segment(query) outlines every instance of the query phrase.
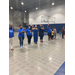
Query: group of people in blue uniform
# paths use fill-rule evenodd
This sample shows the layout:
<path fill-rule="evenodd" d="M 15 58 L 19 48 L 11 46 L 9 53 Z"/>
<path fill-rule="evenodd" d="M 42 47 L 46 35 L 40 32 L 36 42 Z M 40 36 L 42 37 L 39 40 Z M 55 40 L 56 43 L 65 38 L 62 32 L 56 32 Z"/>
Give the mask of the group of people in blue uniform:
<path fill-rule="evenodd" d="M 9 43 L 11 46 L 11 50 L 15 50 L 13 48 L 13 42 L 14 32 L 11 25 L 9 25 Z"/>
<path fill-rule="evenodd" d="M 23 46 L 23 43 L 25 36 L 24 32 L 25 33 L 26 33 L 28 41 L 29 46 L 31 44 L 32 34 L 32 30 L 34 32 L 33 35 L 34 39 L 34 43 L 37 44 L 38 40 L 38 35 L 40 38 L 40 42 L 42 43 L 43 42 L 44 32 L 44 26 L 42 25 L 41 24 L 39 30 L 37 26 L 37 25 L 31 27 L 33 28 L 31 28 L 30 24 L 26 30 L 25 31 L 22 27 L 22 25 L 18 26 L 20 27 L 18 30 L 18 34 L 19 32 L 18 37 L 20 44 L 20 48 L 24 47 Z M 50 25 L 49 27 L 49 23 L 47 27 L 48 31 L 48 40 L 49 42 L 51 38 L 52 40 L 54 35 L 56 40 L 56 34 L 57 32 L 55 27 L 54 26 L 52 30 Z M 13 42 L 14 32 L 11 25 L 9 25 L 9 41 L 11 44 L 11 50 L 15 50 L 13 48 Z"/>

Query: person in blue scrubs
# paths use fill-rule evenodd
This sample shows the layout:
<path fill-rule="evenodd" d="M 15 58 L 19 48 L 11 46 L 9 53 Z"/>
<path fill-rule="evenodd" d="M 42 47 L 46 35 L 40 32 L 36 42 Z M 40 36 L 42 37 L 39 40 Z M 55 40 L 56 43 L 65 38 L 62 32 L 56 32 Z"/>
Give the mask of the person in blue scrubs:
<path fill-rule="evenodd" d="M 22 25 L 18 26 L 21 28 L 19 29 L 18 30 L 19 33 L 18 36 L 20 43 L 20 48 L 24 47 L 23 46 L 23 41 L 25 36 L 24 35 L 25 31 L 22 27 Z"/>
<path fill-rule="evenodd" d="M 49 23 L 47 27 L 48 31 L 48 41 L 50 41 L 51 37 L 52 30 L 50 25 L 49 27 Z"/>
<path fill-rule="evenodd" d="M 31 44 L 32 32 L 31 31 L 31 27 L 30 24 L 26 30 L 26 32 L 28 40 L 28 44 Z"/>
<path fill-rule="evenodd" d="M 37 44 L 38 40 L 38 36 L 39 34 L 38 29 L 36 24 L 35 27 L 32 27 L 32 30 L 34 30 L 34 43 Z"/>
<path fill-rule="evenodd" d="M 11 50 L 15 50 L 13 48 L 13 43 L 14 31 L 13 32 L 12 27 L 13 26 L 9 25 L 9 43 L 11 46 Z"/>
<path fill-rule="evenodd" d="M 44 30 L 44 26 L 42 25 L 40 25 L 39 32 L 40 40 L 41 44 L 43 42 Z"/>
<path fill-rule="evenodd" d="M 61 31 L 62 33 L 62 39 L 64 39 L 65 31 L 65 27 L 63 27 Z"/>

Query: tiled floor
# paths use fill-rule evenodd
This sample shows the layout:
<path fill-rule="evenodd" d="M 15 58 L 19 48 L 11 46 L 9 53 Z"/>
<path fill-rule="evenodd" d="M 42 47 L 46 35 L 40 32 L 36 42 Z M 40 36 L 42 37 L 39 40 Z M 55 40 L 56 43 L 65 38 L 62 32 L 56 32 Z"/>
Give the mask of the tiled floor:
<path fill-rule="evenodd" d="M 44 43 L 37 42 L 39 43 L 36 45 L 34 44 L 33 39 L 32 37 L 32 41 L 31 45 L 28 45 L 27 42 L 27 38 L 26 36 L 24 42 L 24 46 L 21 50 L 19 46 L 18 33 L 15 32 L 14 43 L 14 51 L 9 50 L 9 75 L 54 75 L 61 65 L 64 63 L 65 59 L 65 39 L 59 39 L 59 35 L 57 35 L 57 39 L 55 40 L 50 41 L 52 42 L 48 42 L 48 36 L 44 36 Z M 40 42 L 40 39 L 39 40 Z"/>

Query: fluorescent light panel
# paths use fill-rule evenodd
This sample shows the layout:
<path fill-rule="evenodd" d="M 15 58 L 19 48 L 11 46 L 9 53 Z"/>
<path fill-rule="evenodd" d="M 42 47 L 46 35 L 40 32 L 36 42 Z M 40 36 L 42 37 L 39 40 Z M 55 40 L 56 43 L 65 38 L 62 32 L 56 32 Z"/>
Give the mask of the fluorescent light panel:
<path fill-rule="evenodd" d="M 13 7 L 10 7 L 10 9 L 13 9 Z"/>
<path fill-rule="evenodd" d="M 54 5 L 54 3 L 51 4 Z"/>
<path fill-rule="evenodd" d="M 36 9 L 38 9 L 37 6 Z"/>
<path fill-rule="evenodd" d="M 24 5 L 23 1 L 22 3 L 21 1 L 21 5 Z"/>
<path fill-rule="evenodd" d="M 26 9 L 25 12 L 27 12 Z"/>

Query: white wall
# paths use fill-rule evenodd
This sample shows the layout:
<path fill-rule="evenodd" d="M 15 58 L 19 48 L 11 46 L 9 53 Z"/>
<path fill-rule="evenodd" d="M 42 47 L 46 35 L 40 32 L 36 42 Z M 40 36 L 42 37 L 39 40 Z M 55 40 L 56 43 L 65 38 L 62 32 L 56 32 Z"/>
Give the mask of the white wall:
<path fill-rule="evenodd" d="M 44 22 L 42 23 L 41 20 L 41 16 L 43 15 L 47 15 L 53 17 L 55 17 L 55 23 L 65 23 L 65 5 L 64 4 L 62 5 L 51 8 L 46 8 L 42 10 L 34 11 L 29 13 L 29 24 L 32 24 L 30 23 L 34 24 L 48 24 L 47 22 L 45 23 Z"/>

